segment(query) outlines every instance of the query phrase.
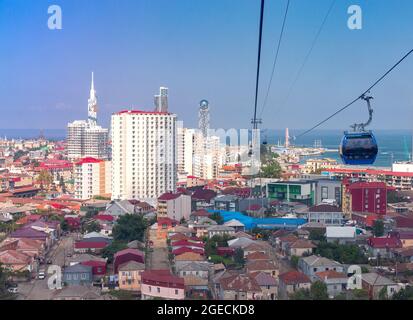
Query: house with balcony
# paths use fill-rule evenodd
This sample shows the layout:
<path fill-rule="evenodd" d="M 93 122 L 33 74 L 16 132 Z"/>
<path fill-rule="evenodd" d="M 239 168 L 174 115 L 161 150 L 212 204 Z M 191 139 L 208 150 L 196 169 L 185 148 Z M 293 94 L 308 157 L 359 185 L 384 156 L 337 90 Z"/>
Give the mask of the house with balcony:
<path fill-rule="evenodd" d="M 316 204 L 316 181 L 308 180 L 298 180 L 296 181 L 287 181 L 271 182 L 267 184 L 267 196 L 270 200 L 274 200 L 292 202 L 298 202 L 304 204 L 308 206 L 312 206 Z"/>

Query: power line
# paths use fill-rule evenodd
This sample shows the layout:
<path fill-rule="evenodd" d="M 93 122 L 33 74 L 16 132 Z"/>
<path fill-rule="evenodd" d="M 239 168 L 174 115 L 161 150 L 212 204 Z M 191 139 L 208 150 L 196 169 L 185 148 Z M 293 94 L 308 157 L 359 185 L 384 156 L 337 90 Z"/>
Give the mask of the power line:
<path fill-rule="evenodd" d="M 257 109 L 258 93 L 259 83 L 260 69 L 261 51 L 262 37 L 263 21 L 265 2 L 265 0 L 261 0 L 260 22 L 259 27 L 259 37 L 258 48 L 257 67 L 256 78 L 255 97 L 254 114 L 252 122 L 253 126 L 253 129 L 257 129 L 258 125 L 257 116 Z"/>
<path fill-rule="evenodd" d="M 273 63 L 272 70 L 269 83 L 264 101 L 260 115 L 260 117 L 263 113 L 266 106 L 269 95 L 270 89 L 271 89 L 272 81 L 277 63 L 280 49 L 284 33 L 285 26 L 288 13 L 290 4 L 290 0 L 288 0 L 287 3 L 286 9 L 284 15 L 282 26 L 279 37 L 275 56 Z"/>
<path fill-rule="evenodd" d="M 366 90 L 360 95 L 349 103 L 335 112 L 334 113 L 318 123 L 314 126 L 303 133 L 297 136 L 296 138 L 298 138 L 312 131 L 326 122 L 332 118 L 352 105 L 359 100 L 372 89 L 378 84 L 389 74 L 402 62 L 412 53 L 413 53 L 413 49 L 412 49 L 399 60 L 389 69 L 377 80 Z"/>
<path fill-rule="evenodd" d="M 286 97 L 280 109 L 282 109 L 285 105 L 289 99 L 294 88 L 304 69 L 314 48 L 323 29 L 334 6 L 337 0 L 333 0 L 331 3 L 329 8 L 325 15 L 321 24 L 315 36 L 305 57 L 292 83 L 287 92 L 288 92 Z"/>

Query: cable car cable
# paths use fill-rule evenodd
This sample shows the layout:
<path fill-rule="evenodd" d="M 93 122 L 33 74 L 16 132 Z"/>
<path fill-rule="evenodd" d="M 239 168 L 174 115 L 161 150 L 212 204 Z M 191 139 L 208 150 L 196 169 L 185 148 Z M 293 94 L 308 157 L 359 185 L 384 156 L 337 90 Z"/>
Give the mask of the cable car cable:
<path fill-rule="evenodd" d="M 407 53 L 399 60 L 388 70 L 377 80 L 366 90 L 359 96 L 329 116 L 312 127 L 304 132 L 293 138 L 295 139 L 299 138 L 312 131 L 320 126 L 329 120 L 349 107 L 359 100 L 364 96 L 372 89 L 377 85 L 388 75 L 411 54 L 413 53 L 413 49 L 412 49 Z"/>
<path fill-rule="evenodd" d="M 267 104 L 267 102 L 272 83 L 273 78 L 279 55 L 279 53 L 284 33 L 286 22 L 290 4 L 290 0 L 287 0 L 287 4 L 286 9 L 284 15 L 282 26 L 279 37 L 276 52 L 273 63 L 272 70 L 269 83 L 267 89 L 266 94 L 262 108 L 260 113 L 260 117 L 261 117 Z"/>
<path fill-rule="evenodd" d="M 257 123 L 258 125 L 257 118 L 257 112 L 258 92 L 259 85 L 260 69 L 261 52 L 262 40 L 263 19 L 264 14 L 265 0 L 261 0 L 261 9 L 260 16 L 259 33 L 258 50 L 257 65 L 256 76 L 255 97 L 254 111 L 253 122 L 253 129 L 257 129 Z"/>

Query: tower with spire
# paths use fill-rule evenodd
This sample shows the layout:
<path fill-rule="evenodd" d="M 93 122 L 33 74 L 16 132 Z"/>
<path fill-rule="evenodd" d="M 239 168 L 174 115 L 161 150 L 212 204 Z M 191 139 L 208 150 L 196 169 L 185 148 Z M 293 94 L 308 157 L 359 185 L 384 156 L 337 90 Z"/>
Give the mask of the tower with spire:
<path fill-rule="evenodd" d="M 97 109 L 98 109 L 96 93 L 94 86 L 94 74 L 92 71 L 92 78 L 91 83 L 90 96 L 88 100 L 88 124 L 91 126 L 89 127 L 93 127 L 97 126 Z"/>

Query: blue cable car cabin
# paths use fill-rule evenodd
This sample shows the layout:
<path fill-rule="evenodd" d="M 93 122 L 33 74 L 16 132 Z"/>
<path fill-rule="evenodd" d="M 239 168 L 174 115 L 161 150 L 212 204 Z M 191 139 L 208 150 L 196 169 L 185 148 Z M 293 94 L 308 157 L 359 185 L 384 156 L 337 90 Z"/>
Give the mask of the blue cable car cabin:
<path fill-rule="evenodd" d="M 353 165 L 367 165 L 372 164 L 375 162 L 378 152 L 378 147 L 376 139 L 371 131 L 367 131 L 363 132 L 345 132 L 340 147 L 340 155 L 342 160 L 344 164 Z"/>

